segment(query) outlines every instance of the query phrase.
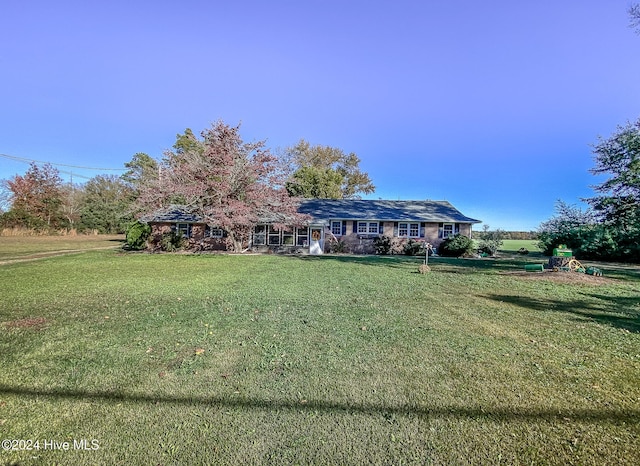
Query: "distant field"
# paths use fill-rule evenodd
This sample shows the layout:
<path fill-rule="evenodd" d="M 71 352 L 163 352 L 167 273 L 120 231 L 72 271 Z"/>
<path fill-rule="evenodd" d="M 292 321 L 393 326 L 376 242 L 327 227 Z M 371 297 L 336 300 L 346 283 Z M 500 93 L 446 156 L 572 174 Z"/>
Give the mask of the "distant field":
<path fill-rule="evenodd" d="M 541 252 L 537 245 L 538 241 L 536 240 L 503 240 L 503 244 L 500 250 L 506 252 L 517 252 L 521 248 L 525 248 L 532 252 Z"/>
<path fill-rule="evenodd" d="M 633 267 L 621 267 L 602 277 L 565 273 L 525 273 L 522 266 L 537 259 L 507 253 L 501 259 L 430 259 L 431 273 L 418 274 L 421 257 L 140 254 L 103 250 L 0 266 L 0 439 L 40 440 L 40 450 L 25 450 L 26 444 L 8 443 L 0 453 L 0 464 L 164 464 L 529 464 L 640 465 L 640 278 Z M 71 443 L 71 451 L 42 449 L 44 440 Z M 73 450 L 73 441 L 87 441 L 88 450 Z"/>
<path fill-rule="evenodd" d="M 124 235 L 78 235 L 76 236 L 0 236 L 0 260 L 10 260 L 23 258 L 34 255 L 51 253 L 57 251 L 86 250 L 121 246 L 124 240 Z"/>

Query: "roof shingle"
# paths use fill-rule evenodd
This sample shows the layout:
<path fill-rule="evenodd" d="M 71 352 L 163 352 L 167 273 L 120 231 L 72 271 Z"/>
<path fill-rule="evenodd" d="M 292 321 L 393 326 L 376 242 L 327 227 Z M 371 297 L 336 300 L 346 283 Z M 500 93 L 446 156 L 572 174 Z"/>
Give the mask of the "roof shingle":
<path fill-rule="evenodd" d="M 330 220 L 359 220 L 431 222 L 480 223 L 481 221 L 465 216 L 447 201 L 365 200 L 343 199 L 305 199 L 301 202 L 298 212 L 312 216 L 311 223 L 328 225 Z M 145 216 L 141 220 L 145 222 L 190 223 L 203 223 L 203 218 L 195 214 L 186 212 L 182 206 L 173 205 Z M 276 221 L 276 217 L 270 218 L 264 217 L 263 222 Z"/>
<path fill-rule="evenodd" d="M 304 199 L 298 211 L 311 215 L 315 221 L 326 221 L 330 219 L 352 220 L 359 219 L 365 220 L 394 221 L 450 222 L 461 223 L 478 223 L 482 221 L 465 216 L 447 201 L 367 200 L 337 199 Z"/>

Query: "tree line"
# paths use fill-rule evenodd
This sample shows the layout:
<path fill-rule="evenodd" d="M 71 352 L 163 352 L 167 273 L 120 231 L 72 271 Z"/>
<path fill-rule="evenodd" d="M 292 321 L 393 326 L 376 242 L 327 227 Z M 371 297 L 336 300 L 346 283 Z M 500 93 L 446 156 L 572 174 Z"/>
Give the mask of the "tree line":
<path fill-rule="evenodd" d="M 274 155 L 266 146 L 265 141 L 246 142 L 240 137 L 239 128 L 218 121 L 196 136 L 190 128 L 177 135 L 175 144 L 158 160 L 145 153 L 136 153 L 124 166 L 124 175 L 99 175 L 82 184 L 65 183 L 52 165 L 32 163 L 24 175 L 17 175 L 2 182 L 2 191 L 8 207 L 0 216 L 0 228 L 21 228 L 51 233 L 62 230 L 74 229 L 80 232 L 95 231 L 108 234 L 123 233 L 139 216 L 173 204 L 180 204 L 186 210 L 200 215 L 207 223 L 225 229 L 234 248 L 239 248 L 258 219 L 269 218 L 274 224 L 289 225 L 303 220 L 297 218 L 296 198 L 353 198 L 374 192 L 375 188 L 368 174 L 360 170 L 358 156 L 330 146 L 312 145 L 304 139 Z"/>

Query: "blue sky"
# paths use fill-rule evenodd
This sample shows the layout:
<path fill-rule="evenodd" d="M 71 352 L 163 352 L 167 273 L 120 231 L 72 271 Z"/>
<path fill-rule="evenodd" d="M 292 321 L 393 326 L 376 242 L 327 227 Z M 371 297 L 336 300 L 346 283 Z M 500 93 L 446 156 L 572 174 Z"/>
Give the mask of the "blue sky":
<path fill-rule="evenodd" d="M 590 186 L 599 181 L 587 171 L 594 165 L 590 145 L 640 116 L 640 36 L 628 27 L 628 0 L 444 1 L 180 1 L 78 1 L 4 0 L 0 11 L 0 154 L 71 165 L 120 168 L 138 151 L 158 158 L 174 143 L 176 135 L 189 126 L 197 133 L 219 118 L 230 124 L 242 123 L 241 132 L 245 140 L 263 140 L 274 151 L 302 139 L 356 153 L 378 189 L 370 198 L 449 200 L 466 215 L 483 220 L 493 228 L 529 231 L 551 216 L 557 199 L 573 203 L 593 194 Z M 0 179 L 25 172 L 29 165 L 0 157 Z M 99 172 L 72 168 L 78 182 Z"/>

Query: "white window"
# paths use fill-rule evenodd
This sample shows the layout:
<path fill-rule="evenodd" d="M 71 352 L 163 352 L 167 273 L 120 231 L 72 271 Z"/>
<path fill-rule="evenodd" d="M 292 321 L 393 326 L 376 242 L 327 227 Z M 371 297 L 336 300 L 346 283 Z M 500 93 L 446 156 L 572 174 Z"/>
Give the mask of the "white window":
<path fill-rule="evenodd" d="M 400 237 L 404 237 L 408 236 L 408 223 L 399 223 L 398 228 L 398 236 Z"/>
<path fill-rule="evenodd" d="M 459 233 L 459 224 L 449 223 L 441 223 L 439 227 L 439 237 L 442 238 L 447 238 L 454 235 Z"/>
<path fill-rule="evenodd" d="M 308 246 L 309 231 L 308 227 L 302 227 L 289 230 L 279 230 L 270 225 L 259 225 L 254 228 L 253 239 L 253 246 L 262 246 L 266 245 L 273 246 Z"/>
<path fill-rule="evenodd" d="M 294 244 L 294 233 L 293 229 L 288 231 L 284 230 L 282 232 L 282 244 L 286 246 L 293 246 Z"/>
<path fill-rule="evenodd" d="M 342 221 L 332 221 L 331 224 L 331 231 L 333 235 L 337 236 L 341 236 L 342 234 Z"/>
<path fill-rule="evenodd" d="M 273 227 L 274 226 L 269 226 L 268 229 L 268 244 L 271 245 L 280 245 L 281 241 L 280 239 L 281 235 L 280 234 L 281 232 Z"/>
<path fill-rule="evenodd" d="M 444 224 L 443 227 L 443 238 L 447 238 L 451 236 L 453 236 L 454 226 L 453 224 Z"/>
<path fill-rule="evenodd" d="M 266 226 L 264 225 L 258 225 L 254 228 L 253 243 L 255 245 L 265 245 L 266 243 Z"/>
<path fill-rule="evenodd" d="M 180 233 L 184 238 L 188 238 L 190 237 L 191 225 L 187 223 L 177 223 L 175 228 L 176 232 Z"/>
<path fill-rule="evenodd" d="M 360 234 L 378 234 L 379 232 L 379 223 L 377 222 L 358 222 L 357 227 L 357 232 Z"/>
<path fill-rule="evenodd" d="M 308 227 L 300 227 L 302 228 L 297 228 L 297 239 L 296 244 L 299 246 L 307 247 L 309 244 L 308 239 L 309 241 L 309 231 Z"/>
<path fill-rule="evenodd" d="M 224 234 L 224 230 L 220 228 L 214 228 L 207 226 L 206 231 L 206 236 L 210 238 L 223 238 Z"/>
<path fill-rule="evenodd" d="M 420 235 L 419 228 L 419 224 L 415 223 L 411 223 L 409 226 L 409 236 L 414 237 L 419 237 Z"/>
<path fill-rule="evenodd" d="M 398 225 L 398 237 L 420 237 L 420 224 L 416 223 L 400 222 Z"/>

